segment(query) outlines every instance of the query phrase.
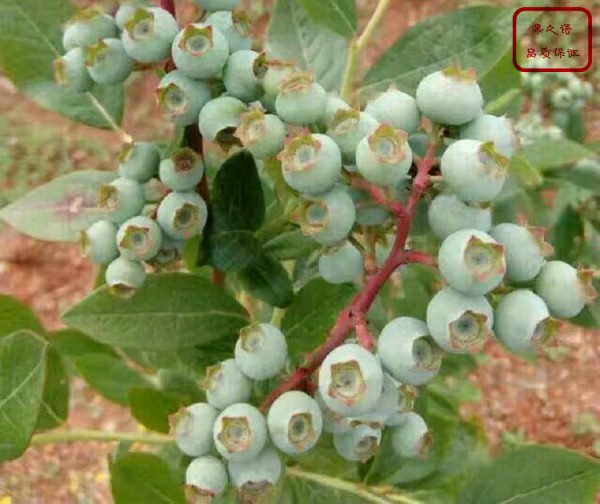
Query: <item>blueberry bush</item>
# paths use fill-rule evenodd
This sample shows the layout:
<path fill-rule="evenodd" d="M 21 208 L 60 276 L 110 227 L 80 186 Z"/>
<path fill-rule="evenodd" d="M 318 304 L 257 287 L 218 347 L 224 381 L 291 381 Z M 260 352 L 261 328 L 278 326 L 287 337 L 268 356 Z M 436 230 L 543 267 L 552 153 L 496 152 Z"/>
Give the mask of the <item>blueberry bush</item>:
<path fill-rule="evenodd" d="M 600 307 L 594 302 L 600 279 L 600 168 L 597 144 L 585 143 L 580 113 L 593 93 L 584 75 L 531 73 L 522 78 L 512 66 L 511 34 L 513 10 L 492 6 L 468 7 L 420 22 L 395 42 L 369 69 L 362 58 L 392 0 L 379 0 L 364 27 L 359 30 L 354 0 L 276 0 L 264 40 L 252 40 L 252 20 L 237 0 L 194 0 L 198 15 L 191 24 L 180 23 L 175 1 L 123 0 L 115 10 L 75 10 L 68 0 L 0 0 L 0 66 L 21 92 L 43 106 L 89 126 L 113 130 L 123 143 L 114 172 L 87 170 L 70 172 L 21 196 L 0 210 L 0 218 L 21 232 L 46 241 L 79 241 L 90 260 L 102 266 L 97 289 L 63 314 L 67 329 L 49 333 L 26 307 L 6 296 L 0 298 L 0 461 L 16 459 L 32 444 L 95 440 L 119 443 L 110 461 L 111 489 L 116 504 L 208 502 L 346 503 L 592 503 L 600 480 L 600 465 L 592 458 L 558 447 L 526 444 L 495 457 L 478 422 L 460 415 L 465 379 L 489 339 L 495 339 L 507 350 L 530 360 L 564 329 L 563 319 L 589 328 L 600 328 Z M 69 378 L 79 376 L 101 395 L 128 408 L 145 430 L 136 433 L 68 430 Z M 126 80 L 139 72 L 159 74 L 155 102 L 172 128 L 171 138 L 135 139 L 122 129 Z M 522 33 L 536 14 L 525 14 L 516 28 Z"/>

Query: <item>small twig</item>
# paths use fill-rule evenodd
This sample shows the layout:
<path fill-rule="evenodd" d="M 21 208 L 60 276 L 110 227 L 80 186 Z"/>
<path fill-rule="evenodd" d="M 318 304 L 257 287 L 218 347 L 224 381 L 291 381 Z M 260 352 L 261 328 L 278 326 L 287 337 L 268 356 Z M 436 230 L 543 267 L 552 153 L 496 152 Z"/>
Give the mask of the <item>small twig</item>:
<path fill-rule="evenodd" d="M 175 2 L 175 0 L 160 0 L 159 4 L 161 8 L 167 11 L 172 15 L 175 17 L 176 13 Z"/>
<path fill-rule="evenodd" d="M 359 344 L 371 352 L 375 346 L 373 337 L 369 330 L 367 321 L 363 318 L 358 321 L 356 327 L 356 333 Z"/>
<path fill-rule="evenodd" d="M 426 265 L 432 267 L 437 267 L 437 259 L 436 257 L 426 253 L 418 251 L 410 251 L 405 254 L 405 259 L 406 263 L 417 263 Z"/>

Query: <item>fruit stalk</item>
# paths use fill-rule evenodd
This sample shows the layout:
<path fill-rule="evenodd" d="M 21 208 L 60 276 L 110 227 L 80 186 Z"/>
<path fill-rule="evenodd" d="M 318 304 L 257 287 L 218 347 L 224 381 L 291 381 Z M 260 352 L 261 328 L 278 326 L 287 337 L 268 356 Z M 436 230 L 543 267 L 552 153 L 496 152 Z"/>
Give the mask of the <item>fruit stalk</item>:
<path fill-rule="evenodd" d="M 435 162 L 435 142 L 432 142 L 427 151 L 426 156 L 417 162 L 417 172 L 405 210 L 398 218 L 398 225 L 395 240 L 390 254 L 379 270 L 367 279 L 364 290 L 355 296 L 348 307 L 341 311 L 331 332 L 323 344 L 306 357 L 304 364 L 295 370 L 289 378 L 278 387 L 271 392 L 261 405 L 261 411 L 266 412 L 274 401 L 285 392 L 299 388 L 320 366 L 323 361 L 331 351 L 344 343 L 348 336 L 360 323 L 365 321 L 368 310 L 379 292 L 385 283 L 398 267 L 409 262 L 415 262 L 415 252 L 406 252 L 406 244 L 417 204 L 422 196 L 428 182 L 428 175 Z"/>
<path fill-rule="evenodd" d="M 175 0 L 160 0 L 160 7 L 168 12 L 175 17 L 176 12 L 175 5 Z"/>

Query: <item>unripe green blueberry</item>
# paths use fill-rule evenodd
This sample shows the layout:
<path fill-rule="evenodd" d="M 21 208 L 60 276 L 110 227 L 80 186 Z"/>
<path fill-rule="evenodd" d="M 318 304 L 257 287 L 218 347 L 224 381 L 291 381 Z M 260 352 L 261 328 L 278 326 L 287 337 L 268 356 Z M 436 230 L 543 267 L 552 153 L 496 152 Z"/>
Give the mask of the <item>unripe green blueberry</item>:
<path fill-rule="evenodd" d="M 356 150 L 356 163 L 359 173 L 367 180 L 380 187 L 395 187 L 403 180 L 407 178 L 412 162 L 412 151 L 408 143 L 406 133 L 386 125 L 382 125 L 360 141 Z"/>
<path fill-rule="evenodd" d="M 201 156 L 191 149 L 187 148 L 181 148 L 169 157 L 164 159 L 160 162 L 159 173 L 161 182 L 173 190 L 182 192 L 193 190 L 201 180 L 204 174 L 204 165 Z"/>
<path fill-rule="evenodd" d="M 123 223 L 119 229 L 117 235 L 117 244 L 122 257 L 131 260 L 137 260 L 142 261 L 147 260 L 156 255 L 160 247 L 162 235 L 160 227 L 154 220 L 144 216 L 136 216 Z"/>
<path fill-rule="evenodd" d="M 228 359 L 218 364 L 207 367 L 205 372 L 206 374 L 204 385 L 207 401 L 213 406 L 218 409 L 224 409 L 233 404 L 246 401 L 250 399 L 252 388 L 252 384 L 248 377 L 240 370 L 234 359 Z"/>
<path fill-rule="evenodd" d="M 474 229 L 466 229 L 455 232 L 444 240 L 438 252 L 438 264 L 440 272 L 444 278 L 452 288 L 466 295 L 483 295 L 497 287 L 503 281 L 506 271 L 506 263 L 504 255 L 504 247 L 487 234 Z"/>
<path fill-rule="evenodd" d="M 263 86 L 264 94 L 261 98 L 261 102 L 269 112 L 274 113 L 276 112 L 275 104 L 281 83 L 286 80 L 289 76 L 297 70 L 296 66 L 293 63 L 279 60 L 269 60 L 267 63 L 267 68 L 263 78 Z"/>
<path fill-rule="evenodd" d="M 545 302 L 552 316 L 565 319 L 573 317 L 580 313 L 588 302 L 593 301 L 597 295 L 592 283 L 592 270 L 577 269 L 562 261 L 549 261 L 543 265 L 536 281 L 536 292 Z"/>
<path fill-rule="evenodd" d="M 351 429 L 363 424 L 369 425 L 374 428 L 382 428 L 387 422 L 388 418 L 396 413 L 399 407 L 400 400 L 399 397 L 399 389 L 395 381 L 385 372 L 382 390 L 380 397 L 371 410 L 361 414 L 348 417 Z"/>
<path fill-rule="evenodd" d="M 432 441 L 432 437 L 428 428 L 425 422 L 421 416 L 414 412 L 408 412 L 403 415 L 402 423 L 391 429 L 391 440 L 394 451 L 402 457 L 409 458 L 418 457 L 424 455 Z"/>
<path fill-rule="evenodd" d="M 141 183 L 147 182 L 152 178 L 157 175 L 160 158 L 160 154 L 157 148 L 153 143 L 147 142 L 134 142 L 125 145 L 118 156 L 119 164 L 118 170 L 121 177 L 135 180 Z"/>
<path fill-rule="evenodd" d="M 496 308 L 495 313 L 494 332 L 499 341 L 512 351 L 519 353 L 529 352 L 539 345 L 547 342 L 553 334 L 556 328 L 556 322 L 550 317 L 548 309 L 543 299 L 529 290 L 522 289 L 511 292 L 502 298 Z"/>
<path fill-rule="evenodd" d="M 402 424 L 404 415 L 412 410 L 417 396 L 417 392 L 415 388 L 409 385 L 405 385 L 395 382 L 397 393 L 398 391 L 396 408 L 386 419 L 385 425 L 393 427 Z"/>
<path fill-rule="evenodd" d="M 484 296 L 467 296 L 447 286 L 434 295 L 427 307 L 426 323 L 430 334 L 440 347 L 450 353 L 472 353 L 480 351 L 487 337 L 491 335 L 493 323 L 493 313 L 492 308 Z"/>
<path fill-rule="evenodd" d="M 417 87 L 416 96 L 417 105 L 421 113 L 437 123 L 451 125 L 463 125 L 473 120 L 482 113 L 483 101 L 481 90 L 476 80 L 475 70 L 463 70 L 458 67 L 448 67 L 443 70 L 432 73 L 423 78 Z"/>
<path fill-rule="evenodd" d="M 327 135 L 334 140 L 340 149 L 343 162 L 347 164 L 356 164 L 356 151 L 360 141 L 378 128 L 379 122 L 373 117 L 366 113 L 353 109 L 346 110 L 338 110 L 329 124 Z"/>
<path fill-rule="evenodd" d="M 318 194 L 331 189 L 341 174 L 342 163 L 340 150 L 335 142 L 326 135 L 305 133 L 297 136 L 288 142 L 283 151 L 279 154 L 278 158 L 282 163 L 282 174 L 285 181 L 292 188 L 300 192 L 310 194 Z"/>
<path fill-rule="evenodd" d="M 526 227 L 510 223 L 504 223 L 496 226 L 490 231 L 490 235 L 499 243 L 504 246 L 504 252 L 506 260 L 507 272 L 507 278 L 513 281 L 520 282 L 530 280 L 537 276 L 541 269 L 545 261 L 545 256 L 552 252 L 552 247 L 544 241 L 544 232 L 542 228 Z"/>
<path fill-rule="evenodd" d="M 80 237 L 80 244 L 86 256 L 90 257 L 96 264 L 108 264 L 119 256 L 117 244 L 117 226 L 112 222 L 108 220 L 100 220 L 90 226 L 86 231 L 82 231 Z"/>
<path fill-rule="evenodd" d="M 247 403 L 236 403 L 223 410 L 219 415 L 214 425 L 213 432 L 213 440 L 218 452 L 229 461 L 241 462 L 251 460 L 258 456 L 263 449 L 267 439 L 267 428 L 265 418 L 257 408 Z"/>
<path fill-rule="evenodd" d="M 331 123 L 338 112 L 351 110 L 350 105 L 345 101 L 340 98 L 335 94 L 329 93 L 327 96 L 327 101 L 324 115 L 322 119 L 323 123 L 328 127 L 332 124 Z"/>
<path fill-rule="evenodd" d="M 593 83 L 579 78 L 574 78 L 576 79 L 571 79 L 568 83 L 568 89 L 576 99 L 585 100 L 589 100 L 593 95 Z"/>
<path fill-rule="evenodd" d="M 319 390 L 326 405 L 335 412 L 346 416 L 355 415 L 367 412 L 375 405 L 381 396 L 383 384 L 383 372 L 380 364 L 376 357 L 361 346 L 351 343 L 347 343 L 333 350 L 324 360 L 319 371 Z"/>
<path fill-rule="evenodd" d="M 227 40 L 218 28 L 202 23 L 188 25 L 176 35 L 172 45 L 172 58 L 177 68 L 182 72 L 190 77 L 197 79 L 205 79 L 219 75 L 229 57 L 229 48 Z"/>
<path fill-rule="evenodd" d="M 307 126 L 319 122 L 323 117 L 327 101 L 327 94 L 324 88 L 320 84 L 316 83 L 310 74 L 303 72 L 293 72 L 281 82 L 275 104 L 276 112 L 284 122 L 294 125 Z"/>
<path fill-rule="evenodd" d="M 178 70 L 173 70 L 165 75 L 161 80 L 157 89 L 157 101 L 162 112 L 175 124 L 181 126 L 186 126 L 196 123 L 201 110 L 211 99 L 211 91 L 209 86 L 206 82 L 193 79 L 187 76 Z"/>
<path fill-rule="evenodd" d="M 115 21 L 117 26 L 120 30 L 124 30 L 125 24 L 135 13 L 139 8 L 143 8 L 148 6 L 148 0 L 121 0 L 119 7 L 115 15 Z"/>
<path fill-rule="evenodd" d="M 246 12 L 237 10 L 232 12 L 228 11 L 222 11 L 214 12 L 206 18 L 206 24 L 213 26 L 219 29 L 228 41 L 230 54 L 242 50 L 250 50 L 252 46 L 251 25 L 250 18 Z"/>
<path fill-rule="evenodd" d="M 90 8 L 81 11 L 68 21 L 63 34 L 63 47 L 68 51 L 76 47 L 85 48 L 97 42 L 101 39 L 112 38 L 118 35 L 117 27 L 114 18 L 94 8 Z"/>
<path fill-rule="evenodd" d="M 154 63 L 167 58 L 170 54 L 172 42 L 179 31 L 179 27 L 174 17 L 166 10 L 155 7 L 137 9 L 124 25 L 121 39 L 125 50 L 130 57 L 139 62 L 146 63 Z"/>
<path fill-rule="evenodd" d="M 228 94 L 241 100 L 247 102 L 252 102 L 257 100 L 262 96 L 263 92 L 261 81 L 266 71 L 267 65 L 265 55 L 251 50 L 240 50 L 231 54 L 228 59 L 224 70 L 223 81 Z"/>
<path fill-rule="evenodd" d="M 468 139 L 454 141 L 446 150 L 441 159 L 441 171 L 445 181 L 453 192 L 462 200 L 469 203 L 481 203 L 491 201 L 499 194 L 503 187 L 507 176 L 508 160 L 497 152 L 491 142 L 484 142 Z"/>
<path fill-rule="evenodd" d="M 176 267 L 176 263 L 183 257 L 183 253 L 186 241 L 177 241 L 169 238 L 163 234 L 160 247 L 156 255 L 149 260 L 147 262 L 158 271 L 163 270 L 169 270 L 172 266 Z"/>
<path fill-rule="evenodd" d="M 322 421 L 322 431 L 330 433 L 341 433 L 349 431 L 351 427 L 349 418 L 334 412 L 325 403 L 319 390 L 318 389 L 314 397 L 314 398 L 321 411 Z"/>
<path fill-rule="evenodd" d="M 262 502 L 260 499 L 279 481 L 282 471 L 282 465 L 280 457 L 274 449 L 270 448 L 265 448 L 260 454 L 251 460 L 239 461 L 230 461 L 228 467 L 230 479 L 232 484 L 237 490 L 239 501 L 249 503 Z"/>
<path fill-rule="evenodd" d="M 351 198 L 343 187 L 335 187 L 317 200 L 310 203 L 303 209 L 300 225 L 303 233 L 325 246 L 334 246 L 341 242 L 347 238 L 354 224 L 356 214 L 354 204 Z"/>
<path fill-rule="evenodd" d="M 221 495 L 226 489 L 228 482 L 227 471 L 224 464 L 220 460 L 212 456 L 208 455 L 194 459 L 189 465 L 186 470 L 185 483 L 189 502 L 195 502 L 196 497 L 199 497 L 199 501 L 206 500 L 210 500 Z"/>
<path fill-rule="evenodd" d="M 267 418 L 267 423 L 271 441 L 279 449 L 285 453 L 292 455 L 296 455 L 306 452 L 315 446 L 321 434 L 323 425 L 322 415 L 319 406 L 315 400 L 303 392 L 297 391 L 289 391 L 277 398 L 270 408 Z"/>
<path fill-rule="evenodd" d="M 338 454 L 343 458 L 349 461 L 364 463 L 372 457 L 378 452 L 381 440 L 382 432 L 380 428 L 362 424 L 342 434 L 333 434 L 334 446 Z"/>
<path fill-rule="evenodd" d="M 348 241 L 339 246 L 323 253 L 319 258 L 318 265 L 318 269 L 320 276 L 329 283 L 335 284 L 348 283 L 353 282 L 363 274 L 364 268 L 364 264 L 362 255 L 358 249 Z"/>
<path fill-rule="evenodd" d="M 208 211 L 206 204 L 202 198 L 196 193 L 191 192 L 173 192 L 167 195 L 161 202 L 158 207 L 157 214 L 157 220 L 164 233 L 174 240 L 186 240 L 201 234 L 207 221 Z"/>
<path fill-rule="evenodd" d="M 349 187 L 349 193 L 355 205 L 356 211 L 356 223 L 362 226 L 378 226 L 383 224 L 392 216 L 388 209 L 378 203 L 374 202 L 369 192 L 355 187 Z"/>
<path fill-rule="evenodd" d="M 411 96 L 394 88 L 391 88 L 368 103 L 364 111 L 371 115 L 381 123 L 390 125 L 397 129 L 402 130 L 410 134 L 417 130 L 421 120 L 420 113 L 415 99 Z"/>
<path fill-rule="evenodd" d="M 399 317 L 389 322 L 383 329 L 378 339 L 377 348 L 377 354 L 381 360 L 383 368 L 397 380 L 403 383 L 411 385 L 423 385 L 437 375 L 441 366 L 441 352 L 430 336 L 427 326 L 423 321 L 410 317 Z"/>
<path fill-rule="evenodd" d="M 287 345 L 285 337 L 279 329 L 271 324 L 263 323 L 248 326 L 240 330 L 240 334 L 235 347 L 235 360 L 238 366 L 245 375 L 254 380 L 263 380 L 275 377 L 284 367 L 287 360 Z"/>
<path fill-rule="evenodd" d="M 107 184 L 100 186 L 99 191 L 99 201 L 100 207 L 109 211 L 107 219 L 117 224 L 123 223 L 124 221 L 141 213 L 143 209 L 145 202 L 144 190 L 141 184 L 134 180 L 123 178 L 118 178 Z"/>
<path fill-rule="evenodd" d="M 213 430 L 213 426 L 219 414 L 218 410 L 209 404 L 205 403 L 195 403 L 182 410 L 175 415 L 173 426 L 175 441 L 179 449 L 185 454 L 189 456 L 198 457 L 208 454 L 212 449 L 214 445 L 212 436 Z"/>
<path fill-rule="evenodd" d="M 74 93 L 79 93 L 88 91 L 92 88 L 94 83 L 88 72 L 86 65 L 86 53 L 83 48 L 78 47 L 68 50 L 64 56 L 57 58 L 54 62 L 54 69 L 55 79 L 57 83 Z"/>
<path fill-rule="evenodd" d="M 122 257 L 118 257 L 108 265 L 105 274 L 105 280 L 107 285 L 114 291 L 125 296 L 129 296 L 142 286 L 145 280 L 146 273 L 144 267 L 141 262 L 129 260 Z"/>
<path fill-rule="evenodd" d="M 493 142 L 495 150 L 509 159 L 520 146 L 520 142 L 515 130 L 514 122 L 506 116 L 496 116 L 489 114 L 482 114 L 473 121 L 460 128 L 460 138 L 478 140 L 484 142 Z"/>
<path fill-rule="evenodd" d="M 241 115 L 248 110 L 247 105 L 236 98 L 227 96 L 221 96 L 206 103 L 200 112 L 199 117 L 199 128 L 203 137 L 210 141 L 217 141 L 224 144 L 230 143 L 236 130 L 241 122 Z"/>
<path fill-rule="evenodd" d="M 240 117 L 241 121 L 240 125 L 237 129 L 235 135 L 242 143 L 242 144 L 255 158 L 260 160 L 273 157 L 283 150 L 285 140 L 287 133 L 287 129 L 285 125 L 278 116 L 271 114 L 266 114 L 258 109 L 251 109 L 250 111 L 242 113 Z"/>
<path fill-rule="evenodd" d="M 573 103 L 573 96 L 570 90 L 566 88 L 558 88 L 551 94 L 550 100 L 552 107 L 556 109 L 562 109 L 567 110 L 571 108 Z"/>
<path fill-rule="evenodd" d="M 241 4 L 241 0 L 194 0 L 196 4 L 205 10 L 210 11 L 232 11 L 238 8 Z"/>
<path fill-rule="evenodd" d="M 222 144 L 218 142 L 208 141 L 204 137 L 202 141 L 203 151 L 203 160 L 208 179 L 211 180 L 223 164 L 231 157 L 243 149 L 239 144 L 233 143 L 226 143 Z"/>
<path fill-rule="evenodd" d="M 125 51 L 121 40 L 114 38 L 108 38 L 99 41 L 95 44 L 88 47 L 86 51 L 86 64 L 89 74 L 94 81 L 99 84 L 117 84 L 125 81 L 132 71 L 134 62 Z"/>
<path fill-rule="evenodd" d="M 455 195 L 450 193 L 441 193 L 435 197 L 428 207 L 428 220 L 429 226 L 435 235 L 442 240 L 457 231 L 464 229 L 475 229 L 484 232 L 489 232 L 492 224 L 492 217 L 490 207 L 480 208 L 466 204 Z"/>

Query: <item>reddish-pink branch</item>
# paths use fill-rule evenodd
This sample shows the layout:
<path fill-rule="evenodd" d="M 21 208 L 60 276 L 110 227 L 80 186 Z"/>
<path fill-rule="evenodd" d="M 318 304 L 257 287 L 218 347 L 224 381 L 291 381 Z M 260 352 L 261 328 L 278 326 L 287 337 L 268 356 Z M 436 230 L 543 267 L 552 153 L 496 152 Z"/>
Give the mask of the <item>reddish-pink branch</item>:
<path fill-rule="evenodd" d="M 389 210 L 397 217 L 402 216 L 405 211 L 401 203 L 396 200 L 388 198 L 384 191 L 375 185 L 363 179 L 353 176 L 349 179 L 353 186 L 363 190 L 368 191 L 374 201 L 379 204 L 386 207 Z"/>
<path fill-rule="evenodd" d="M 408 262 L 415 262 L 415 252 L 406 251 L 406 244 L 416 207 L 428 183 L 428 174 L 435 161 L 435 144 L 428 148 L 427 155 L 416 163 L 418 168 L 406 206 L 398 217 L 398 225 L 394 243 L 388 257 L 379 270 L 367 279 L 364 290 L 356 295 L 348 306 L 339 314 L 335 324 L 325 342 L 306 357 L 305 362 L 284 382 L 270 393 L 261 405 L 261 411 L 266 412 L 277 398 L 282 394 L 288 391 L 300 388 L 320 366 L 327 355 L 334 349 L 342 344 L 355 329 L 360 343 L 371 345 L 372 339 L 366 326 L 366 316 L 369 309 L 384 284 L 398 267 Z"/>
<path fill-rule="evenodd" d="M 175 0 L 160 0 L 159 4 L 161 8 L 167 11 L 173 15 L 175 17 L 176 13 L 175 4 Z"/>

